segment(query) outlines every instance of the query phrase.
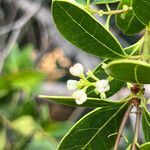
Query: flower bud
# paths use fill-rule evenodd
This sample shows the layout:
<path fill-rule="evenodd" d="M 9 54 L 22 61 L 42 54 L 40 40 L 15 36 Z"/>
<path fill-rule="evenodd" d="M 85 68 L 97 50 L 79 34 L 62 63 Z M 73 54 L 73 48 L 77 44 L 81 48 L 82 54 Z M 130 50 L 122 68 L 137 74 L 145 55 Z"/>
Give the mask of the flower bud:
<path fill-rule="evenodd" d="M 80 105 L 84 103 L 87 99 L 87 94 L 82 90 L 78 90 L 74 92 L 72 96 L 76 99 L 75 100 L 76 104 Z"/>
<path fill-rule="evenodd" d="M 96 85 L 96 90 L 101 93 L 106 93 L 104 92 L 109 91 L 110 87 L 108 81 L 106 80 L 98 80 L 100 81 L 96 82 L 95 87 Z"/>
<path fill-rule="evenodd" d="M 74 80 L 68 80 L 67 83 L 67 88 L 70 90 L 76 90 L 78 87 L 78 81 Z"/>
<path fill-rule="evenodd" d="M 78 63 L 76 64 L 70 68 L 70 73 L 74 76 L 79 76 L 84 73 L 84 68 L 82 64 Z"/>

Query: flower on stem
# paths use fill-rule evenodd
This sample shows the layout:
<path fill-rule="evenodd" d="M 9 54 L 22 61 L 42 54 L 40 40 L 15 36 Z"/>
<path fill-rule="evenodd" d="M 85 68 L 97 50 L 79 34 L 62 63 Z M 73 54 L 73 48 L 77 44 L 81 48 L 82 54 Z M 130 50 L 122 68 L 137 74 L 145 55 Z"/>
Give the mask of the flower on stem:
<path fill-rule="evenodd" d="M 79 76 L 83 74 L 84 72 L 84 68 L 82 64 L 78 63 L 76 64 L 70 68 L 70 73 L 74 76 Z"/>
<path fill-rule="evenodd" d="M 77 90 L 78 88 L 78 84 L 80 83 L 76 80 L 68 80 L 67 83 L 67 88 L 70 90 Z"/>
<path fill-rule="evenodd" d="M 74 99 L 75 97 L 75 102 L 79 105 L 84 104 L 82 103 L 86 102 L 87 99 L 87 95 L 84 90 L 78 90 L 74 92 L 72 96 L 73 96 Z"/>
<path fill-rule="evenodd" d="M 100 93 L 105 93 L 105 92 L 110 90 L 110 86 L 108 82 L 109 81 L 102 79 L 104 80 L 100 80 L 95 83 L 96 90 Z"/>

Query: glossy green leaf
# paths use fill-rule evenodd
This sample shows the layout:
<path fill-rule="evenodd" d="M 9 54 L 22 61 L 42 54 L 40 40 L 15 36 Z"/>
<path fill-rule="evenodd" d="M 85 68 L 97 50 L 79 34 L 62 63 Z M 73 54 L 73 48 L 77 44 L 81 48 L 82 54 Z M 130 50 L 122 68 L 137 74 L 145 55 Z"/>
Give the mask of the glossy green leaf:
<path fill-rule="evenodd" d="M 132 0 L 132 7 L 134 12 L 137 17 L 137 19 L 138 17 L 140 21 L 147 26 L 149 26 L 150 24 L 150 10 L 149 12 L 150 8 L 150 1 L 148 0 Z"/>
<path fill-rule="evenodd" d="M 123 102 L 118 102 L 110 100 L 97 98 L 88 98 L 86 102 L 81 105 L 77 105 L 75 102 L 75 99 L 72 97 L 57 96 L 53 96 L 39 95 L 40 98 L 42 98 L 53 101 L 58 102 L 58 103 L 70 106 L 74 106 L 87 107 L 101 107 L 113 105 L 122 103 L 123 105 Z"/>
<path fill-rule="evenodd" d="M 105 27 L 98 22 L 92 15 L 87 12 L 84 6 L 81 6 L 74 2 L 69 1 L 65 0 L 54 0 L 52 6 L 53 18 L 56 25 L 61 34 L 69 41 L 78 47 L 86 52 L 93 54 L 100 57 L 111 58 L 125 57 L 125 54 L 120 45 L 116 39 L 109 31 L 105 29 Z"/>
<path fill-rule="evenodd" d="M 118 2 L 121 0 L 90 0 L 90 3 L 93 4 L 105 4 Z M 76 0 L 78 3 L 85 4 L 87 3 L 87 0 Z"/>
<path fill-rule="evenodd" d="M 143 132 L 145 140 L 145 142 L 150 142 L 150 114 L 146 108 L 144 108 L 142 114 L 142 122 Z"/>
<path fill-rule="evenodd" d="M 64 150 L 68 149 L 77 150 L 81 149 L 83 150 L 87 149 L 96 150 L 100 149 L 105 150 L 111 150 L 114 145 L 116 137 L 116 135 L 109 137 L 108 138 L 109 135 L 114 133 L 117 132 L 121 122 L 123 116 L 126 110 L 127 106 L 127 104 L 123 104 L 125 105 L 118 105 L 102 108 L 97 109 L 84 116 L 81 120 L 78 121 L 66 135 L 62 140 L 58 149 L 60 150 Z"/>
<path fill-rule="evenodd" d="M 140 150 L 150 150 L 150 142 L 146 142 L 148 143 L 145 143 L 140 146 Z"/>
<path fill-rule="evenodd" d="M 150 65 L 147 63 L 142 61 L 136 60 L 118 59 L 120 60 L 113 61 L 106 65 L 104 65 L 104 70 L 111 76 L 116 79 L 128 82 L 134 83 L 149 84 L 150 82 Z"/>
<path fill-rule="evenodd" d="M 119 28 L 126 34 L 128 35 L 132 35 L 138 33 L 143 29 L 144 29 L 145 26 L 139 21 L 135 15 L 132 10 L 129 10 L 127 13 L 119 14 L 116 15 L 116 23 Z M 118 8 L 119 9 L 123 9 L 123 5 L 126 5 L 130 7 L 132 2 L 132 0 L 122 0 L 119 5 Z"/>
<path fill-rule="evenodd" d="M 115 94 L 116 93 L 123 87 L 124 83 L 124 82 L 121 81 L 116 79 L 112 79 L 109 84 L 110 84 L 110 90 L 106 92 L 106 97 L 109 97 Z M 93 72 L 93 73 L 97 78 L 102 79 L 106 79 L 108 76 L 104 69 L 102 67 L 102 63 L 107 63 L 111 61 L 109 60 L 105 60 L 107 61 L 104 61 L 98 65 L 98 66 Z M 95 87 L 89 87 L 91 88 L 87 89 L 87 93 L 88 97 L 92 97 L 99 98 L 99 94 L 98 96 L 95 92 Z"/>

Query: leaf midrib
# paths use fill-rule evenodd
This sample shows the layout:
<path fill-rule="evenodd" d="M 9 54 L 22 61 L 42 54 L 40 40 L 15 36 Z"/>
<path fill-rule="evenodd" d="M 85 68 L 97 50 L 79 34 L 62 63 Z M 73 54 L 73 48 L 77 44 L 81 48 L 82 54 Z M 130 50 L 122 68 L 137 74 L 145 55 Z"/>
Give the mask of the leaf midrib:
<path fill-rule="evenodd" d="M 122 105 L 118 111 L 106 121 L 102 127 L 100 128 L 99 129 L 94 135 L 87 143 L 84 147 L 80 148 L 83 150 L 88 146 L 91 142 L 99 133 L 112 119 L 116 116 L 119 112 L 128 102 L 127 102 L 123 105 Z"/>
<path fill-rule="evenodd" d="M 68 11 L 65 10 L 63 6 L 61 6 L 58 2 L 58 6 L 66 13 L 66 15 L 70 17 L 70 20 L 71 18 L 73 22 L 77 24 L 80 28 L 84 30 L 84 32 L 85 32 L 95 40 L 97 40 L 95 41 L 102 45 L 113 53 L 121 57 L 123 57 L 123 55 L 121 55 L 118 53 L 114 51 L 110 48 L 101 42 L 91 34 L 78 23 L 68 12 Z M 121 51 L 121 46 L 120 49 Z M 114 38 L 114 40 L 115 40 L 115 39 Z M 122 52 L 123 52 L 123 51 L 122 50 Z"/>

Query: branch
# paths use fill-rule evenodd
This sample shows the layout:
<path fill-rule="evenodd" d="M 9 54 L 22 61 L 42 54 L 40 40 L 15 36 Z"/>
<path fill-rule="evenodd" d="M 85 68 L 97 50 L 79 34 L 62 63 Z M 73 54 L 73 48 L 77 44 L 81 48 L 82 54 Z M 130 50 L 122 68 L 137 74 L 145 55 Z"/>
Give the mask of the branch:
<path fill-rule="evenodd" d="M 8 43 L 6 43 L 6 45 L 3 50 L 3 51 L 0 52 L 0 59 L 1 57 L 0 62 L 0 73 L 1 73 L 3 66 L 4 62 L 6 58 L 9 54 L 10 53 L 13 46 L 14 46 L 19 35 L 21 30 L 19 29 L 14 31 L 13 31 L 9 39 Z"/>
<path fill-rule="evenodd" d="M 134 138 L 132 146 L 132 150 L 136 150 L 136 145 L 138 142 L 139 129 L 140 123 L 141 112 L 141 108 L 138 106 L 137 105 L 136 119 L 135 127 Z"/>
<path fill-rule="evenodd" d="M 123 131 L 128 118 L 131 110 L 132 110 L 133 106 L 134 105 L 130 104 L 124 116 L 120 126 L 116 140 L 114 148 L 114 150 L 118 150 L 119 143 L 122 136 Z"/>
<path fill-rule="evenodd" d="M 1 27 L 0 28 L 0 34 L 5 34 L 11 31 L 21 28 L 35 15 L 39 10 L 41 6 L 41 4 L 36 2 L 34 5 L 34 8 L 33 6 L 31 7 L 30 5 L 30 9 L 27 9 L 29 10 L 25 12 L 25 15 L 18 20 L 9 24 L 5 25 Z"/>

